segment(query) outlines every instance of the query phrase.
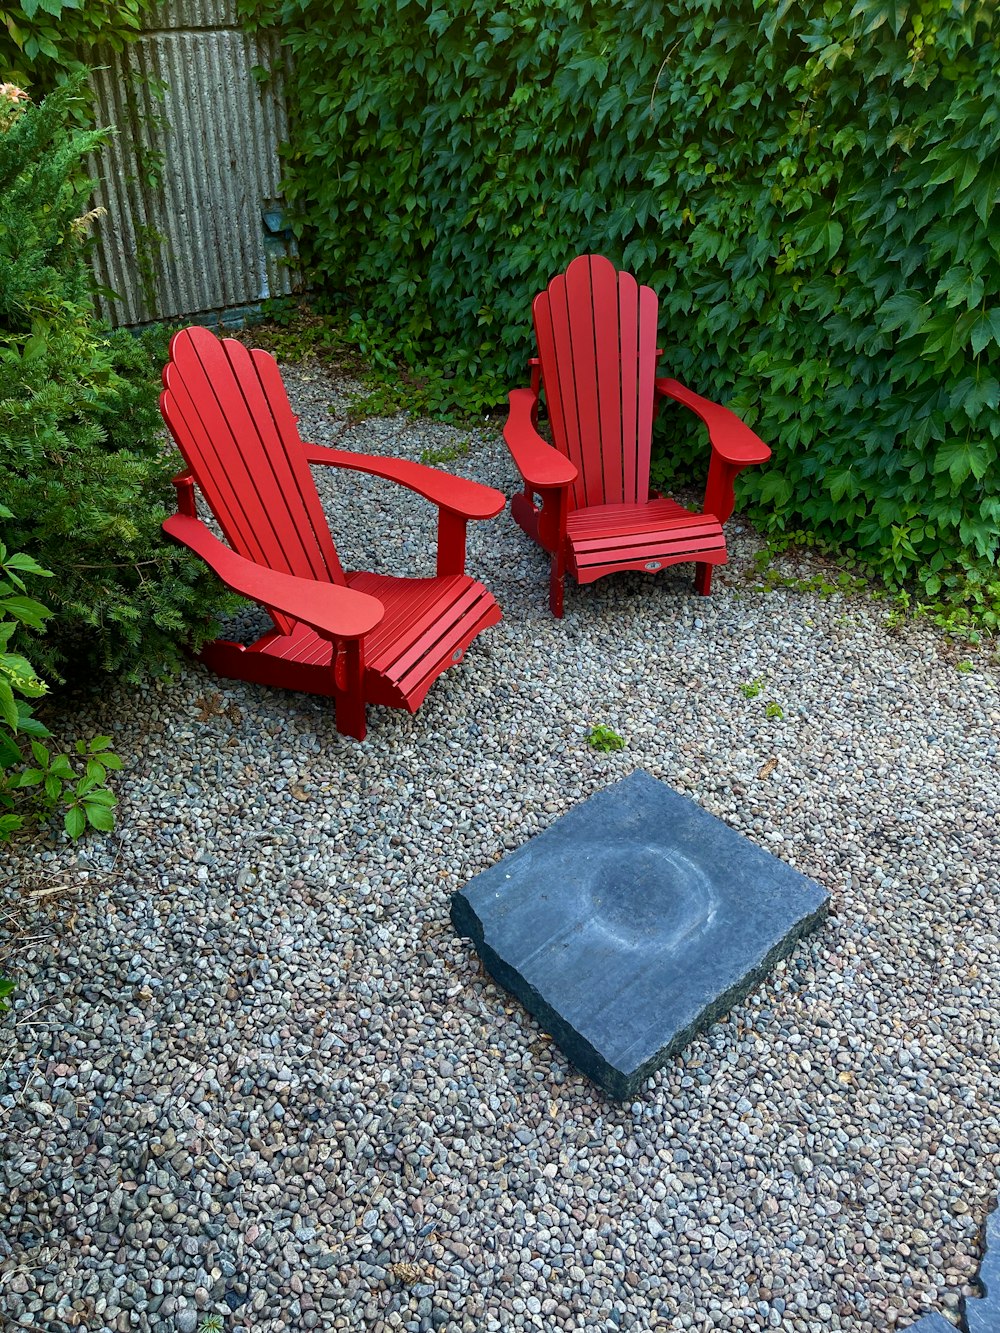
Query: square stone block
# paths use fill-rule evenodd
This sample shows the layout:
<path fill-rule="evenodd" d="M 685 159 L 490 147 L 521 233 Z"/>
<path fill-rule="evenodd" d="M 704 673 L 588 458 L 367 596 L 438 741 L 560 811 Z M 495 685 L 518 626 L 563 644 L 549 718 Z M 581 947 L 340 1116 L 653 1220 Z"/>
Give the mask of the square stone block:
<path fill-rule="evenodd" d="M 629 1098 L 649 1075 L 749 992 L 828 910 L 828 892 L 641 769 L 581 803 L 532 840 L 477 877 L 452 897 L 451 915 L 456 931 L 472 940 L 488 972 L 529 1010 L 575 1065 L 612 1097 Z"/>

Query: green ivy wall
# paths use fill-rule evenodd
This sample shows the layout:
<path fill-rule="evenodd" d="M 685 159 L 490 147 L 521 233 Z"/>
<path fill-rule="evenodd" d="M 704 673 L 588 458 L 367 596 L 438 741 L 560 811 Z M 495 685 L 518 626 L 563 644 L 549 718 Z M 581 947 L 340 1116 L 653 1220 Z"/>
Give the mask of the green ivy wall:
<path fill-rule="evenodd" d="M 588 4 L 575 0 L 360 0 L 278 0 L 253 7 L 259 20 L 278 23 L 295 57 L 294 132 L 287 162 L 289 193 L 320 285 L 393 331 L 403 349 L 419 348 L 486 382 L 523 380 L 529 345 L 531 296 L 578 252 L 599 250 L 659 291 L 668 371 L 734 406 L 774 445 L 774 464 L 744 478 L 742 495 L 772 531 L 803 529 L 852 548 L 894 579 L 918 572 L 932 595 L 958 562 L 978 562 L 981 578 L 997 555 L 1000 508 L 997 444 L 1000 425 L 1000 20 L 996 4 L 958 0 L 618 0 Z M 666 472 L 684 467 L 695 446 L 665 426 Z"/>

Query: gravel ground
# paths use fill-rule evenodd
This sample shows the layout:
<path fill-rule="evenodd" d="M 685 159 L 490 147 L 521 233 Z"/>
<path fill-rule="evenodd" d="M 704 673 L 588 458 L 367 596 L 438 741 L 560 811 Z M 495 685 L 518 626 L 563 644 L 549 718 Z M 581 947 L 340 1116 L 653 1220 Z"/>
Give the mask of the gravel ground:
<path fill-rule="evenodd" d="M 469 566 L 495 591 L 507 617 L 434 687 L 417 717 L 371 708 L 365 745 L 338 737 L 328 702 L 215 679 L 194 667 L 173 685 L 110 689 L 71 719 L 75 732 L 110 731 L 124 760 L 117 832 L 70 848 L 57 837 L 8 856 L 8 926 L 19 920 L 16 1009 L 1 1025 L 0 1300 L 9 1328 L 194 1332 L 214 1312 L 227 1333 L 291 1330 L 704 1329 L 884 1330 L 973 1294 L 981 1230 L 1000 1173 L 1000 947 L 996 674 L 984 653 L 967 674 L 930 630 L 887 631 L 878 601 L 753 590 L 754 534 L 734 524 L 731 562 L 709 600 L 694 598 L 691 567 L 568 588 L 565 622 L 548 617 L 545 561 L 507 516 L 473 527 Z M 656 1076 L 634 1105 L 604 1101 L 482 971 L 448 923 L 449 892 L 586 796 L 641 765 L 831 890 L 835 914 L 754 994 Z M 334 474 L 320 480 L 345 562 L 428 573 L 434 511 L 386 483 Z M 307 436 L 410 457 L 470 438 L 468 432 L 400 419 L 344 427 L 342 390 L 319 370 L 287 376 Z M 513 490 L 515 477 L 497 432 L 484 431 L 451 468 Z M 628 748 L 605 756 L 587 747 L 586 729 L 601 722 L 620 732 Z M 760 677 L 762 692 L 748 700 L 738 688 Z"/>

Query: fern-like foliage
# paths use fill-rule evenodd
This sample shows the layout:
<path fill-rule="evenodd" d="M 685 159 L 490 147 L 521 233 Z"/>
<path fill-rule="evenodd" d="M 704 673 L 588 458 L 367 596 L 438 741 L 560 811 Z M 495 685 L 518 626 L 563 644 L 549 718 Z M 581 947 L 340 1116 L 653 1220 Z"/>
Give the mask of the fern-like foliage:
<path fill-rule="evenodd" d="M 55 614 L 44 636 L 33 640 L 29 656 L 46 678 L 57 680 L 98 669 L 135 673 L 147 667 L 165 669 L 177 663 L 186 632 L 203 636 L 220 601 L 216 583 L 198 561 L 166 543 L 159 528 L 173 501 L 170 480 L 181 462 L 165 444 L 157 406 L 159 343 L 155 334 L 137 338 L 126 332 L 108 333 L 92 314 L 84 216 L 93 187 L 83 167 L 102 134 L 75 129 L 73 112 L 83 79 L 78 76 L 37 104 L 0 102 L 0 492 L 11 514 L 3 533 L 9 548 L 26 551 L 54 574 L 47 601 Z"/>

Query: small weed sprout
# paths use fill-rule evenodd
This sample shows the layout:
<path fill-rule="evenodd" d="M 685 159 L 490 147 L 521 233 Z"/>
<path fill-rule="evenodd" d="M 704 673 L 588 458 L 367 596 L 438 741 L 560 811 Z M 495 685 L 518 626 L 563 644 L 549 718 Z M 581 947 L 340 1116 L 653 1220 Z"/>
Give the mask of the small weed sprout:
<path fill-rule="evenodd" d="M 203 1317 L 198 1329 L 198 1333 L 222 1333 L 223 1327 L 223 1323 L 222 1316 L 217 1314 L 208 1314 Z"/>
<path fill-rule="evenodd" d="M 974 665 L 972 661 L 968 659 L 965 659 L 960 661 L 956 662 L 956 670 L 962 673 L 968 673 L 973 671 Z"/>
<path fill-rule="evenodd" d="M 780 720 L 784 719 L 784 712 L 780 704 L 774 701 L 770 701 L 766 706 L 765 711 L 765 716 L 767 719 Z"/>
<path fill-rule="evenodd" d="M 607 753 L 623 749 L 626 743 L 623 737 L 608 726 L 599 724 L 591 728 L 587 737 L 588 744 L 594 749 L 603 753 Z"/>
<path fill-rule="evenodd" d="M 419 461 L 426 465 L 434 465 L 451 462 L 466 456 L 469 452 L 472 440 L 466 439 L 452 445 L 432 446 L 425 449 L 419 454 Z"/>
<path fill-rule="evenodd" d="M 762 692 L 764 681 L 763 676 L 759 676 L 750 681 L 743 683 L 739 686 L 739 690 L 743 697 L 748 700 L 755 698 Z"/>

